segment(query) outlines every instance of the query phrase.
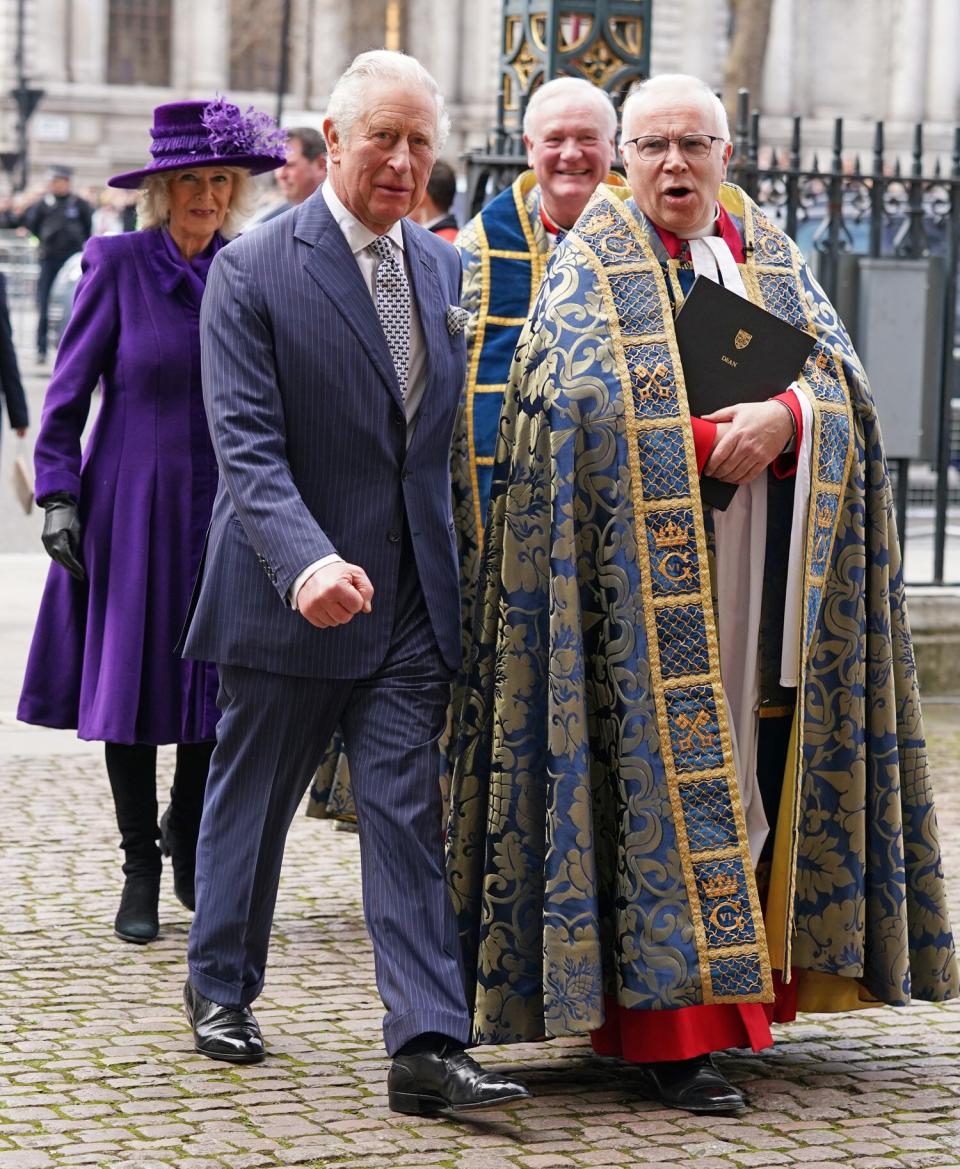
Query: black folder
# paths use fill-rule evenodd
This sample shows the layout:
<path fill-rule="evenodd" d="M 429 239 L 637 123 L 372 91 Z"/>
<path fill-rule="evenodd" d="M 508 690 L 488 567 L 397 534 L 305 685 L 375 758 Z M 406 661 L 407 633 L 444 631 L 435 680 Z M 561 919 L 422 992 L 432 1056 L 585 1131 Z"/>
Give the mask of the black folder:
<path fill-rule="evenodd" d="M 815 344 L 816 339 L 710 279 L 697 276 L 676 317 L 675 329 L 691 415 L 701 416 L 735 403 L 764 401 L 786 390 L 800 373 Z M 699 483 L 703 503 L 725 510 L 737 487 L 705 475 Z"/>

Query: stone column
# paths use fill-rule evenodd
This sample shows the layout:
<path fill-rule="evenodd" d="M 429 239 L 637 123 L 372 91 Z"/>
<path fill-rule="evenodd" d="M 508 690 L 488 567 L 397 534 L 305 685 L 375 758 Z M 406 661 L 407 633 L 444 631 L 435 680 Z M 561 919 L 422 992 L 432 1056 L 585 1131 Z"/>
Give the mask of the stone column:
<path fill-rule="evenodd" d="M 35 0 L 34 4 L 25 6 L 24 50 L 25 72 L 34 84 L 41 78 L 62 81 L 68 72 L 67 51 L 69 40 L 67 33 L 68 4 L 63 0 Z M 12 61 L 16 49 L 17 31 L 16 4 L 9 4 L 10 53 Z"/>
<path fill-rule="evenodd" d="M 179 93 L 199 98 L 212 97 L 218 91 L 229 92 L 229 0 L 204 0 L 203 4 L 191 0 L 174 0 L 172 8 L 172 88 Z"/>
<path fill-rule="evenodd" d="M 799 43 L 799 31 L 797 25 L 796 0 L 779 0 L 773 6 L 764 71 L 762 113 L 774 116 L 788 117 L 796 111 L 798 96 L 795 90 L 796 80 L 796 65 Z"/>
<path fill-rule="evenodd" d="M 424 63 L 436 80 L 448 104 L 457 102 L 461 99 L 462 57 L 466 39 L 473 46 L 477 14 L 467 14 L 468 25 L 465 29 L 460 22 L 464 19 L 463 5 L 457 0 L 432 0 L 428 2 L 408 0 L 405 6 L 405 50 Z"/>
<path fill-rule="evenodd" d="M 895 15 L 893 26 L 893 43 L 899 45 L 899 50 L 893 55 L 893 70 L 891 79 L 889 115 L 892 119 L 913 122 L 922 120 L 924 113 L 924 100 L 926 91 L 930 32 L 930 0 L 904 0 Z M 957 45 L 955 41 L 950 47 L 955 55 Z"/>
<path fill-rule="evenodd" d="M 371 49 L 383 47 L 386 29 L 386 0 L 349 0 L 345 5 L 348 13 L 349 43 L 349 59 L 359 53 Z"/>
<path fill-rule="evenodd" d="M 726 7 L 715 0 L 678 0 L 672 5 L 654 4 L 652 15 L 651 60 L 651 75 L 666 72 L 689 73 L 701 78 L 713 88 L 719 90 L 722 82 L 723 54 L 726 50 Z"/>
<path fill-rule="evenodd" d="M 957 55 L 960 44 L 960 4 L 955 0 L 933 0 L 933 11 L 929 31 L 929 65 L 926 78 L 926 117 L 932 120 L 955 125 L 960 119 L 960 72 L 957 67 Z"/>
<path fill-rule="evenodd" d="M 334 83 L 349 63 L 353 55 L 350 50 L 350 9 L 348 4 L 317 3 L 314 9 L 314 19 L 310 49 L 312 56 L 310 68 L 311 82 L 310 106 L 319 110 L 324 109 Z"/>
<path fill-rule="evenodd" d="M 685 55 L 680 71 L 690 73 L 702 79 L 714 89 L 719 90 L 722 84 L 724 58 L 726 50 L 726 6 L 718 4 L 713 0 L 685 0 L 685 40 L 689 48 Z"/>
<path fill-rule="evenodd" d="M 460 73 L 457 110 L 452 111 L 453 124 L 450 144 L 444 152 L 452 160 L 457 152 L 485 145 L 488 134 L 495 128 L 502 30 L 500 4 L 480 4 L 472 0 L 433 0 L 438 6 L 446 2 L 459 13 Z"/>

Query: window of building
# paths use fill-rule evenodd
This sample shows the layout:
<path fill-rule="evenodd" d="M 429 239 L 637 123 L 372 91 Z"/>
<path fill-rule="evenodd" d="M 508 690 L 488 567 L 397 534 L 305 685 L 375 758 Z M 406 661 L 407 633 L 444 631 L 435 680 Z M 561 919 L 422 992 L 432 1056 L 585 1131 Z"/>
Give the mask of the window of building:
<path fill-rule="evenodd" d="M 108 81 L 113 84 L 169 85 L 171 78 L 171 0 L 109 0 Z"/>
<path fill-rule="evenodd" d="M 280 61 L 284 0 L 230 0 L 230 89 L 242 91 L 276 91 Z"/>

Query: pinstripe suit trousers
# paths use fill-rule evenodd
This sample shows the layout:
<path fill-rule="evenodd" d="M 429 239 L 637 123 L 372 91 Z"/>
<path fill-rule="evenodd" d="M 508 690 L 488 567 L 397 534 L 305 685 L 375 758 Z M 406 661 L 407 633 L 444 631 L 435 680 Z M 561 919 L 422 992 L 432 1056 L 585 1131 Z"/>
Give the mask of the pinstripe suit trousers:
<path fill-rule="evenodd" d="M 221 717 L 209 775 L 197 856 L 196 911 L 187 949 L 191 982 L 206 997 L 227 1006 L 248 1006 L 262 990 L 285 837 L 321 752 L 339 722 L 350 754 L 359 825 L 364 912 L 374 951 L 377 985 L 385 1007 L 384 1042 L 390 1055 L 415 1035 L 433 1030 L 467 1042 L 470 1030 L 454 914 L 444 877 L 437 742 L 444 722 L 451 672 L 438 649 L 407 538 L 402 559 L 393 633 L 385 660 L 371 676 L 352 680 L 297 677 L 221 664 Z"/>

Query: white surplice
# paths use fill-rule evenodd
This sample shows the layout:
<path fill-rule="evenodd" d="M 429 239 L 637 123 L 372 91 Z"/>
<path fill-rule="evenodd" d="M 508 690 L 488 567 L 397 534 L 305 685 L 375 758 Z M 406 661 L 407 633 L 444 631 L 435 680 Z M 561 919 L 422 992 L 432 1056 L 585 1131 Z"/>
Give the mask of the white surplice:
<path fill-rule="evenodd" d="M 759 639 L 766 542 L 767 502 L 767 476 L 762 474 L 748 484 L 740 485 L 726 511 L 714 509 L 720 665 L 730 728 L 734 760 L 752 858 L 756 865 L 769 830 L 762 802 L 757 774 L 757 755 L 759 728 Z M 807 508 L 809 495 L 812 412 L 803 394 L 795 390 L 803 415 L 803 443 L 799 455 L 790 545 L 782 659 L 782 685 L 796 685 L 799 656 L 799 611 Z M 695 274 L 721 283 L 731 291 L 747 298 L 742 278 L 728 245 L 718 236 L 712 234 L 688 239 Z"/>

